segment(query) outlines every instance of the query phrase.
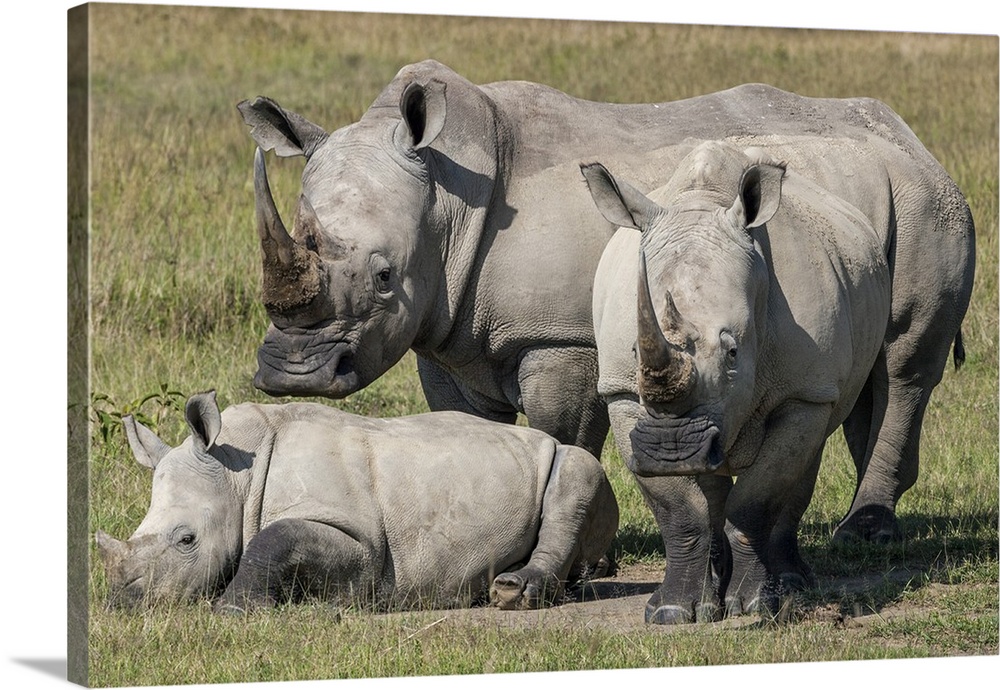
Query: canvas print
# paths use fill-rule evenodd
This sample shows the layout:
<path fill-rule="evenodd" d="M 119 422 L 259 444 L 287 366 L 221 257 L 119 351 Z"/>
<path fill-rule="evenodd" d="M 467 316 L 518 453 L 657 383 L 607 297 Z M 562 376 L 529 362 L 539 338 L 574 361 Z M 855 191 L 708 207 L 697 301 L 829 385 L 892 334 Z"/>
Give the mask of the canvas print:
<path fill-rule="evenodd" d="M 99 3 L 70 10 L 69 677 L 99 687 L 423 676 L 992 655 L 998 652 L 997 289 L 998 37 Z"/>

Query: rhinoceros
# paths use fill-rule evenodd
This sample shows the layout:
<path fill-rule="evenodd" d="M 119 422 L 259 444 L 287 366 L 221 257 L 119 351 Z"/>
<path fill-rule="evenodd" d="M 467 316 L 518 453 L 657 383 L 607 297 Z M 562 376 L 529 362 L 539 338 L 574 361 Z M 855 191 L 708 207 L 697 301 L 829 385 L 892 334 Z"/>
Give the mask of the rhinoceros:
<path fill-rule="evenodd" d="M 813 575 L 799 553 L 796 530 L 812 495 L 825 440 L 848 418 L 883 346 L 890 310 L 890 273 L 881 239 L 864 214 L 757 148 L 746 151 L 724 142 L 706 142 L 686 156 L 667 185 L 645 196 L 599 164 L 581 166 L 597 207 L 608 220 L 623 227 L 605 249 L 594 283 L 594 319 L 602 375 L 630 384 L 640 403 L 615 398 L 610 405 L 616 441 L 655 516 L 664 541 L 667 566 L 663 582 L 646 605 L 646 622 L 668 624 L 707 620 L 754 611 L 775 613 L 786 591 L 807 587 Z"/>
<path fill-rule="evenodd" d="M 618 505 L 599 461 L 583 449 L 562 445 L 538 430 L 492 422 L 454 411 L 383 419 L 360 417 L 318 403 L 238 404 L 220 413 L 214 391 L 191 396 L 184 411 L 191 435 L 174 449 L 130 416 L 123 421 L 135 459 L 153 470 L 151 507 L 133 535 L 124 543 L 99 530 L 95 537 L 108 574 L 110 601 L 117 605 L 213 598 L 216 612 L 240 612 L 312 597 L 375 607 L 460 606 L 489 598 L 500 608 L 532 608 L 556 600 L 567 582 L 594 572 L 617 529 Z"/>
<path fill-rule="evenodd" d="M 237 106 L 258 146 L 254 166 L 257 224 L 263 255 L 262 298 L 271 322 L 259 351 L 255 386 L 272 395 L 344 397 L 371 383 L 411 349 L 416 353 L 421 383 L 431 410 L 457 410 L 508 423 L 521 411 L 530 425 L 599 456 L 608 430 L 607 409 L 597 389 L 597 356 L 591 319 L 591 284 L 601 253 L 616 228 L 597 214 L 578 174 L 581 160 L 601 160 L 644 192 L 663 185 L 687 150 L 700 140 L 729 139 L 743 146 L 765 146 L 828 190 L 858 207 L 881 232 L 894 286 L 889 342 L 879 367 L 890 382 L 887 390 L 869 385 L 845 428 L 858 469 L 857 495 L 837 534 L 879 540 L 896 534 L 895 504 L 917 476 L 919 429 L 931 390 L 939 381 L 968 304 L 972 284 L 974 232 L 968 205 L 951 179 L 894 111 L 876 99 L 810 99 L 756 83 L 681 101 L 652 104 L 606 104 L 577 99 L 540 84 L 516 81 L 477 86 L 434 60 L 402 67 L 359 121 L 331 132 L 263 96 Z M 306 158 L 298 207 L 291 231 L 286 230 L 271 195 L 262 151 Z"/>

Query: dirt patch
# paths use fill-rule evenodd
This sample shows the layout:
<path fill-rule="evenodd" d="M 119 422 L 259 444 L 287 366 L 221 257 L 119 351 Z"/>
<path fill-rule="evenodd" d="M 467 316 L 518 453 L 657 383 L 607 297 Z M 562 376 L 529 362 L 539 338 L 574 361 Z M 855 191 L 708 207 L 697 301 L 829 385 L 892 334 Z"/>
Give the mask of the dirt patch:
<path fill-rule="evenodd" d="M 647 600 L 662 581 L 664 566 L 640 563 L 620 568 L 615 575 L 594 580 L 568 595 L 560 605 L 532 611 L 504 611 L 489 607 L 435 611 L 433 619 L 425 628 L 447 623 L 451 625 L 485 625 L 510 629 L 530 629 L 540 627 L 559 629 L 602 629 L 612 632 L 626 633 L 638 629 L 651 629 L 644 621 L 644 611 Z M 873 614 L 859 605 L 849 608 L 835 601 L 792 601 L 792 607 L 787 613 L 793 620 L 821 622 L 844 628 L 862 628 L 874 620 L 906 614 L 901 603 Z M 888 581 L 903 585 L 914 576 L 915 572 L 900 570 L 885 574 L 821 579 L 813 593 L 828 593 L 837 600 L 851 594 L 860 594 Z M 729 628 L 760 625 L 759 617 L 747 615 L 723 620 L 712 625 Z M 685 630 L 685 626 L 656 626 L 665 632 Z"/>

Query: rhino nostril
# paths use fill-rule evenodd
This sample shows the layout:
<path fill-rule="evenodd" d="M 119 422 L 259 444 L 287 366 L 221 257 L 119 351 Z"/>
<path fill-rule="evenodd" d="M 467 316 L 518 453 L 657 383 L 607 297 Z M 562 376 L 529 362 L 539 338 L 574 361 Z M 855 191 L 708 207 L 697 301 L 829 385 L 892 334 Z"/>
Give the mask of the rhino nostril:
<path fill-rule="evenodd" d="M 336 374 L 340 376 L 346 375 L 351 373 L 354 371 L 353 360 L 353 356 L 349 353 L 348 353 L 341 357 L 337 364 L 336 370 Z"/>

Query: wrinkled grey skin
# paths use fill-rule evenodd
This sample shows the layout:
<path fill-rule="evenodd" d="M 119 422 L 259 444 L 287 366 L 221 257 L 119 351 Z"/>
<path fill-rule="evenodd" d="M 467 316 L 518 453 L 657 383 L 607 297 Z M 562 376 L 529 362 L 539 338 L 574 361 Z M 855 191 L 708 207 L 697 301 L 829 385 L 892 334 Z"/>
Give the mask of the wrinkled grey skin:
<path fill-rule="evenodd" d="M 174 449 L 129 416 L 125 420 L 128 440 L 138 461 L 154 470 L 150 511 L 125 543 L 98 531 L 97 542 L 109 578 L 111 603 L 125 605 L 213 597 L 217 612 L 240 612 L 315 596 L 343 604 L 463 606 L 488 597 L 501 608 L 533 608 L 558 598 L 565 584 L 593 572 L 617 530 L 618 506 L 599 461 L 579 448 L 561 445 L 540 431 L 495 423 L 451 411 L 390 419 L 363 418 L 313 403 L 278 405 L 240 404 L 220 413 L 213 392 L 191 396 L 185 411 L 192 436 Z"/>
<path fill-rule="evenodd" d="M 683 159 L 670 183 L 647 197 L 613 176 L 602 165 L 581 166 L 596 204 L 607 219 L 623 226 L 604 253 L 595 281 L 594 318 L 602 371 L 629 378 L 639 404 L 616 397 L 610 406 L 616 441 L 656 518 L 664 540 L 667 565 L 664 580 L 646 607 L 646 622 L 667 624 L 719 619 L 724 612 L 777 611 L 783 593 L 809 585 L 813 575 L 798 553 L 797 528 L 811 497 L 826 438 L 848 418 L 882 348 L 890 311 L 890 276 L 881 240 L 862 213 L 758 150 L 744 152 L 730 144 L 708 142 Z"/>
<path fill-rule="evenodd" d="M 273 395 L 347 396 L 380 376 L 409 349 L 416 351 L 422 384 L 431 410 L 453 409 L 508 423 L 523 411 L 530 425 L 599 455 L 608 429 L 607 407 L 597 388 L 597 359 L 591 319 L 591 282 L 602 251 L 616 228 L 597 214 L 579 175 L 578 163 L 599 159 L 645 193 L 665 183 L 685 153 L 700 140 L 729 139 L 742 146 L 765 146 L 818 184 L 858 207 L 878 230 L 894 278 L 893 313 L 886 351 L 845 428 L 858 471 L 858 492 L 837 536 L 880 540 L 895 534 L 895 503 L 916 478 L 920 424 L 931 391 L 939 380 L 968 303 L 973 273 L 974 233 L 968 207 L 957 188 L 903 122 L 886 105 L 868 98 L 812 100 L 756 83 L 673 103 L 625 105 L 581 101 L 536 83 L 504 82 L 476 86 L 439 63 L 427 61 L 403 67 L 359 121 L 331 133 L 266 98 L 238 105 L 261 150 L 306 158 L 298 214 L 288 232 L 274 208 L 260 151 L 255 159 L 256 201 L 264 262 L 264 302 L 272 322 L 260 350 L 255 386 Z"/>

